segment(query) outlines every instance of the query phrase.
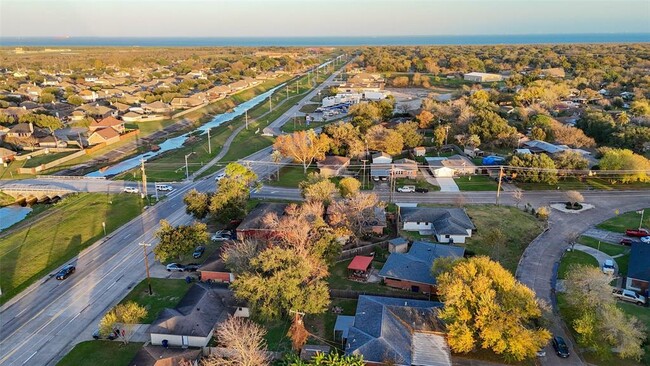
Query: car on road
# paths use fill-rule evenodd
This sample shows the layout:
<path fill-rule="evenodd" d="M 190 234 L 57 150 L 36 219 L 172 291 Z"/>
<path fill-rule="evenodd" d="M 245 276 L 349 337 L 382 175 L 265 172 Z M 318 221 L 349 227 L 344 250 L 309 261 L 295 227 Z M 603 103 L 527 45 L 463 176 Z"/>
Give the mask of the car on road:
<path fill-rule="evenodd" d="M 638 305 L 642 305 L 646 304 L 646 297 L 642 296 L 631 290 L 623 289 L 613 289 L 612 293 L 618 300 L 625 301 L 635 303 Z"/>
<path fill-rule="evenodd" d="M 626 238 L 622 238 L 619 242 L 619 244 L 627 246 L 631 246 L 634 241 L 632 239 Z"/>
<path fill-rule="evenodd" d="M 196 272 L 200 266 L 200 264 L 196 263 L 191 263 L 184 266 L 184 271 L 191 272 Z"/>
<path fill-rule="evenodd" d="M 641 237 L 650 236 L 650 232 L 648 229 L 640 228 L 638 229 L 626 229 L 625 234 L 625 235 L 633 237 Z"/>
<path fill-rule="evenodd" d="M 172 191 L 173 187 L 170 185 L 160 184 L 156 184 L 155 186 L 156 190 L 161 191 Z"/>
<path fill-rule="evenodd" d="M 398 187 L 397 190 L 398 192 L 407 193 L 415 192 L 416 191 L 415 186 L 407 185 L 408 186 Z"/>
<path fill-rule="evenodd" d="M 195 249 L 194 253 L 193 251 L 193 258 L 195 258 L 196 259 L 201 257 L 205 251 L 205 246 L 198 246 Z"/>
<path fill-rule="evenodd" d="M 139 193 L 139 189 L 136 187 L 124 187 L 123 192 L 128 193 Z"/>
<path fill-rule="evenodd" d="M 614 274 L 616 270 L 614 265 L 614 261 L 610 259 L 606 259 L 603 264 L 602 267 L 602 272 L 606 274 Z"/>
<path fill-rule="evenodd" d="M 75 272 L 76 268 L 72 265 L 67 265 L 62 268 L 57 273 L 55 277 L 58 280 L 63 280 L 65 279 Z"/>
<path fill-rule="evenodd" d="M 650 244 L 650 236 L 644 236 L 646 237 L 642 237 L 641 236 L 640 241 L 644 243 Z"/>
<path fill-rule="evenodd" d="M 112 340 L 116 339 L 115 333 L 111 333 L 107 336 L 106 337 L 102 336 L 99 329 L 96 329 L 93 333 L 92 335 L 93 339 L 97 340 L 101 339 L 105 339 Z"/>
<path fill-rule="evenodd" d="M 166 270 L 170 272 L 173 271 L 177 271 L 182 272 L 185 270 L 185 266 L 183 266 L 182 264 L 172 263 L 171 263 L 166 266 Z"/>
<path fill-rule="evenodd" d="M 229 230 L 218 230 L 211 238 L 211 240 L 216 241 L 224 241 L 231 240 L 232 238 L 232 232 Z"/>
<path fill-rule="evenodd" d="M 417 187 L 416 189 L 415 187 L 415 192 L 420 193 L 428 193 L 429 191 L 429 189 L 427 188 L 421 188 Z"/>
<path fill-rule="evenodd" d="M 559 336 L 555 336 L 552 340 L 552 344 L 555 351 L 558 356 L 562 358 L 568 358 L 569 356 L 569 349 L 566 343 L 563 338 Z"/>
<path fill-rule="evenodd" d="M 225 177 L 225 173 L 222 172 L 222 173 L 217 174 L 215 177 L 215 181 L 219 182 L 219 181 Z"/>

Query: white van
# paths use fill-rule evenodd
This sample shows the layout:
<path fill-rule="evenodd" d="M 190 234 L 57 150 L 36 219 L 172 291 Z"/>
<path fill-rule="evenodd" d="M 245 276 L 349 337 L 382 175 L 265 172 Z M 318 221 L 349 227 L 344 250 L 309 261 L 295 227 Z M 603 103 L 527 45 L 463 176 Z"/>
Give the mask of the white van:
<path fill-rule="evenodd" d="M 156 184 L 155 186 L 156 190 L 161 191 L 172 191 L 172 186 L 163 184 Z"/>

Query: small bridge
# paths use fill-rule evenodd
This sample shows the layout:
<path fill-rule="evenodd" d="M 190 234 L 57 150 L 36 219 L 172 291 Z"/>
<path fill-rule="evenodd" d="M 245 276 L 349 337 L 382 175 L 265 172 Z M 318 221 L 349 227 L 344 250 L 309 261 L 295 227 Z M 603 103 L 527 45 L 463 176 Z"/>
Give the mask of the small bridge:
<path fill-rule="evenodd" d="M 13 197 L 18 204 L 31 204 L 51 201 L 60 199 L 64 195 L 77 192 L 73 190 L 54 185 L 46 184 L 9 184 L 0 186 L 0 191 Z"/>

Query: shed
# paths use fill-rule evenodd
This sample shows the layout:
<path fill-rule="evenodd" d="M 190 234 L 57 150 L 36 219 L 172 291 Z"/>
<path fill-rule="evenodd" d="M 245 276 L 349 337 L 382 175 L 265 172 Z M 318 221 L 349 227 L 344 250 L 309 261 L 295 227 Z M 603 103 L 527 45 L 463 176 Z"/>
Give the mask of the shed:
<path fill-rule="evenodd" d="M 388 246 L 389 253 L 403 253 L 407 252 L 408 248 L 409 241 L 402 237 L 400 237 L 389 240 L 389 248 Z"/>
<path fill-rule="evenodd" d="M 348 334 L 349 330 L 354 324 L 355 317 L 353 316 L 342 315 L 338 315 L 335 323 L 334 330 L 334 340 L 344 342 L 348 338 Z"/>

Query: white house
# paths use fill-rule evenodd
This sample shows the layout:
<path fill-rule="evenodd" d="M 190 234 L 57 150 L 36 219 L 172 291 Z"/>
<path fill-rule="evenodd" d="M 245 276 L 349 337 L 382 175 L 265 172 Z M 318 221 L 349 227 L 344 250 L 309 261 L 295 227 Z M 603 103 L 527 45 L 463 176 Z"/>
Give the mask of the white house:
<path fill-rule="evenodd" d="M 503 76 L 498 74 L 484 73 L 480 72 L 469 72 L 471 73 L 464 74 L 464 80 L 476 82 L 496 82 L 501 81 L 503 80 Z"/>
<path fill-rule="evenodd" d="M 382 152 L 372 155 L 372 164 L 389 164 L 393 162 L 391 155 L 388 154 L 383 152 Z"/>
<path fill-rule="evenodd" d="M 452 177 L 456 175 L 473 174 L 476 168 L 472 161 L 465 157 L 460 155 L 455 155 L 450 157 L 426 157 L 425 159 L 427 162 L 430 170 L 434 177 Z"/>
<path fill-rule="evenodd" d="M 215 291 L 204 284 L 194 284 L 185 296 L 174 309 L 165 308 L 151 325 L 149 329 L 151 344 L 156 345 L 162 345 L 184 347 L 206 347 L 212 338 L 215 325 L 229 316 L 220 296 Z"/>
<path fill-rule="evenodd" d="M 399 215 L 403 231 L 416 231 L 423 235 L 434 235 L 439 243 L 465 243 L 466 238 L 470 238 L 475 227 L 463 208 L 443 208 L 421 207 L 404 207 L 400 209 Z"/>

